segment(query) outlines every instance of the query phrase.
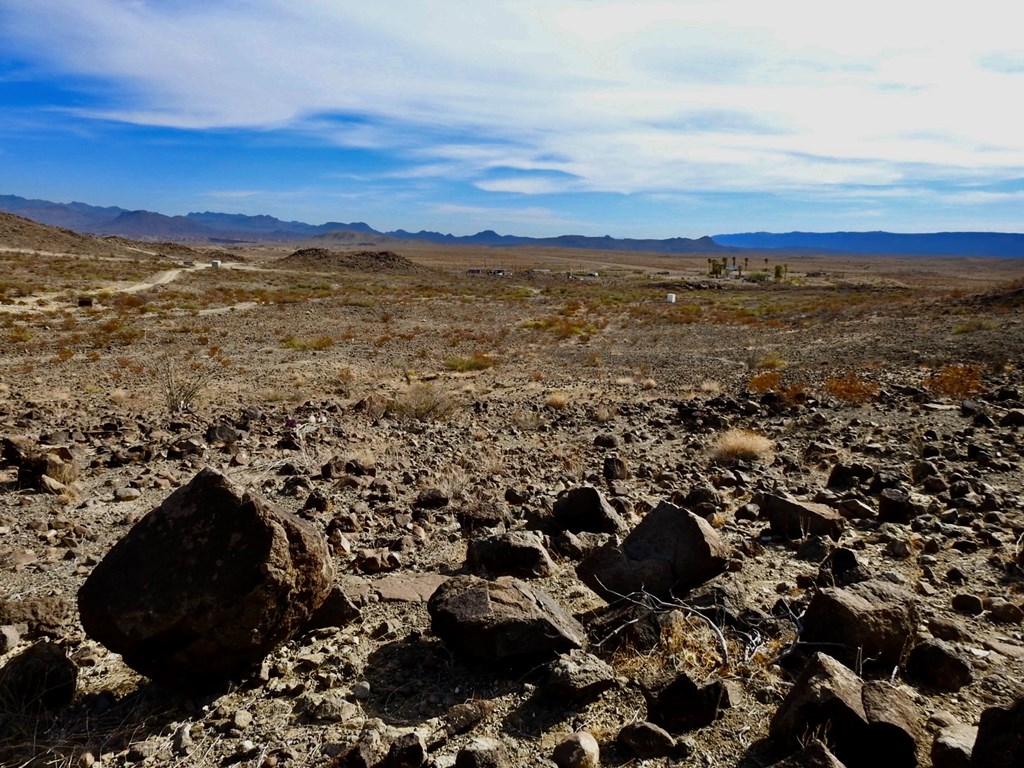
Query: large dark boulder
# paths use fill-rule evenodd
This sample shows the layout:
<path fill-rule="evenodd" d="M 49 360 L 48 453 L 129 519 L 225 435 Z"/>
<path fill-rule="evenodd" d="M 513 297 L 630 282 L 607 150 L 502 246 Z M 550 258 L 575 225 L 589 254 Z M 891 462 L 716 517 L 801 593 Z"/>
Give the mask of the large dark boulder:
<path fill-rule="evenodd" d="M 584 628 L 546 593 L 512 577 L 503 577 L 490 581 L 478 577 L 465 575 L 450 578 L 432 594 L 428 602 L 432 630 L 452 651 L 467 657 L 487 662 L 549 657 L 583 646 L 585 639 Z"/>
<path fill-rule="evenodd" d="M 995 706 L 985 710 L 981 716 L 972 754 L 972 768 L 1018 768 L 1024 764 L 1024 696 L 1006 707 Z"/>
<path fill-rule="evenodd" d="M 868 465 L 860 463 L 837 463 L 831 470 L 827 483 L 827 487 L 837 490 L 847 490 L 867 481 L 874 475 L 874 469 Z"/>
<path fill-rule="evenodd" d="M 905 489 L 897 487 L 882 489 L 879 498 L 878 517 L 879 521 L 905 524 L 909 523 L 924 511 L 921 506 L 914 501 Z"/>
<path fill-rule="evenodd" d="M 968 656 L 951 645 L 939 639 L 930 638 L 923 641 L 914 647 L 909 654 L 906 665 L 906 673 L 908 678 L 921 684 L 948 691 L 956 691 L 974 681 L 972 667 Z"/>
<path fill-rule="evenodd" d="M 80 617 L 87 634 L 124 658 L 127 665 L 156 680 L 173 684 L 204 685 L 245 672 L 304 625 L 330 592 L 334 573 L 326 542 L 316 527 L 254 495 L 244 492 L 217 471 L 205 469 L 137 523 L 94 569 L 77 595 Z"/>
<path fill-rule="evenodd" d="M 815 647 L 849 665 L 889 669 L 900 664 L 913 641 L 919 618 L 914 596 L 902 588 L 885 581 L 874 579 L 842 588 L 823 588 L 813 597 L 804 616 L 801 641 Z"/>
<path fill-rule="evenodd" d="M 641 690 L 647 702 L 649 720 L 673 733 L 681 733 L 709 725 L 721 716 L 721 711 L 731 706 L 730 693 L 723 681 L 717 678 L 701 683 L 695 680 L 686 672 L 675 674 L 666 674 L 641 684 Z"/>
<path fill-rule="evenodd" d="M 0 671 L 0 726 L 3 720 L 2 712 L 38 714 L 44 710 L 56 710 L 73 702 L 76 690 L 78 669 L 59 645 L 45 641 L 40 641 L 10 659 Z"/>
<path fill-rule="evenodd" d="M 834 541 L 839 541 L 845 526 L 845 520 L 838 512 L 823 504 L 799 500 L 785 493 L 777 494 L 765 493 L 755 497 L 755 501 L 769 520 L 772 533 L 790 539 L 801 539 L 811 535 L 827 536 Z"/>
<path fill-rule="evenodd" d="M 776 712 L 769 726 L 769 734 L 779 749 L 789 751 L 799 749 L 809 737 L 822 738 L 831 752 L 846 768 L 913 768 L 918 765 L 917 740 L 920 735 L 920 716 L 909 697 L 896 687 L 881 681 L 864 682 L 851 670 L 829 656 L 818 652 L 810 661 Z"/>
<path fill-rule="evenodd" d="M 513 576 L 526 579 L 546 577 L 554 574 L 555 566 L 539 535 L 532 531 L 514 531 L 471 539 L 467 545 L 466 567 L 475 574 L 483 576 Z"/>
<path fill-rule="evenodd" d="M 591 486 L 582 486 L 567 491 L 556 500 L 552 511 L 556 530 L 577 533 L 588 531 L 592 532 L 625 534 L 629 527 L 621 516 L 604 498 L 598 489 Z"/>
<path fill-rule="evenodd" d="M 581 580 L 597 593 L 608 600 L 642 590 L 663 599 L 685 592 L 708 581 L 726 570 L 731 551 L 712 526 L 704 519 L 668 502 L 664 502 L 648 513 L 619 546 L 609 543 L 592 552 L 577 566 L 577 573 Z"/>

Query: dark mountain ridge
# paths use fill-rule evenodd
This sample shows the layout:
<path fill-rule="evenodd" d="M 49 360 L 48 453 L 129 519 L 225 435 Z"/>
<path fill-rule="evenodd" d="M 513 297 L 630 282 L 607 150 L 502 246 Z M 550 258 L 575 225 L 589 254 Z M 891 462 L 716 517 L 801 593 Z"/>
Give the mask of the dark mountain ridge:
<path fill-rule="evenodd" d="M 659 253 L 729 253 L 739 249 L 804 251 L 808 250 L 866 254 L 1024 257 L 1024 234 L 985 232 L 950 232 L 919 234 L 901 234 L 885 232 L 779 233 L 760 232 L 716 235 L 697 238 L 640 239 L 567 235 L 543 238 L 503 235 L 488 229 L 466 237 L 429 231 L 410 232 L 403 229 L 387 232 L 376 230 L 364 222 L 328 222 L 317 225 L 296 221 L 284 221 L 272 216 L 193 211 L 184 216 L 171 216 L 143 210 L 133 211 L 115 206 L 99 207 L 80 202 L 60 203 L 0 194 L 0 211 L 16 214 L 47 225 L 66 228 L 82 234 L 114 235 L 149 241 L 210 242 L 287 242 L 349 232 L 341 238 L 365 243 L 372 238 L 424 241 L 441 244 L 501 247 L 554 247 L 609 251 L 639 251 Z"/>
<path fill-rule="evenodd" d="M 346 233 L 341 238 L 365 243 L 368 238 L 424 241 L 442 244 L 513 247 L 522 246 L 574 248 L 597 250 L 641 251 L 667 253 L 698 253 L 728 251 L 708 238 L 626 239 L 572 235 L 547 238 L 538 238 L 504 235 L 488 230 L 469 236 L 458 236 L 429 231 L 411 232 L 400 230 L 385 232 L 376 230 L 364 222 L 329 222 L 317 225 L 296 221 L 284 221 L 268 215 L 255 216 L 214 212 L 191 212 L 184 216 L 171 216 L 143 210 L 133 211 L 117 207 L 98 207 L 76 202 L 65 204 L 6 195 L 0 197 L 0 211 L 7 211 L 53 226 L 63 226 L 85 234 L 125 236 L 138 240 L 176 240 L 180 242 L 230 242 L 262 241 L 285 242 Z"/>

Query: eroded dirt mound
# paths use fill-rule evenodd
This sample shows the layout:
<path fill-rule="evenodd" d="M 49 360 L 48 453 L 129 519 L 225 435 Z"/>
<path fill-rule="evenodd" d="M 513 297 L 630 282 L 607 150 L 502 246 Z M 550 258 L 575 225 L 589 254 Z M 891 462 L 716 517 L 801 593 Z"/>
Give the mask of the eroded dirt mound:
<path fill-rule="evenodd" d="M 970 304 L 985 307 L 1024 307 L 1024 280 L 1017 280 L 996 287 L 984 293 L 971 297 Z"/>
<path fill-rule="evenodd" d="M 372 251 L 368 250 L 351 252 L 337 251 L 320 248 L 299 249 L 283 259 L 282 262 L 291 266 L 302 266 L 325 270 L 345 270 L 407 274 L 411 274 L 428 271 L 426 268 L 392 251 Z"/>
<path fill-rule="evenodd" d="M 95 239 L 80 235 L 69 230 L 45 226 L 26 218 L 6 213 L 0 213 L 0 240 L 6 248 L 39 251 L 82 253 L 93 253 L 97 251 L 97 244 Z"/>

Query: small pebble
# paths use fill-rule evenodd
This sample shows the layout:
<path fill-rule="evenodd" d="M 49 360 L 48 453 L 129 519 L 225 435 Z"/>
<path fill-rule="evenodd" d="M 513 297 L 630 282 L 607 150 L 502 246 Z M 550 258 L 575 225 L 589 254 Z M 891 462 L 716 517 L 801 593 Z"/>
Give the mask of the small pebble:
<path fill-rule="evenodd" d="M 559 768 L 600 768 L 600 752 L 598 743 L 591 733 L 581 731 L 571 735 L 557 745 L 552 754 L 552 758 Z"/>

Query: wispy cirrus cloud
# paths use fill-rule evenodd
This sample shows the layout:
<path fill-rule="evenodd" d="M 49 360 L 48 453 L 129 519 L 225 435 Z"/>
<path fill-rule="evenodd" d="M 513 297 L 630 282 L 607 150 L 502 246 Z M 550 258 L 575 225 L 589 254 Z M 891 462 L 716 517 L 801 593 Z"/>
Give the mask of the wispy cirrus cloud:
<path fill-rule="evenodd" d="M 82 121 L 109 121 L 190 131 L 233 130 L 292 137 L 388 157 L 389 162 L 357 173 L 366 179 L 463 180 L 481 194 L 551 197 L 566 194 L 667 195 L 761 192 L 783 195 L 818 190 L 914 189 L 944 179 L 949 185 L 1024 177 L 1024 114 L 1014 100 L 1024 68 L 1009 0 L 984 3 L 965 17 L 960 7 L 872 0 L 845 6 L 800 0 L 782 5 L 746 0 L 510 0 L 499 5 L 448 0 L 354 4 L 309 0 L 207 3 L 194 0 L 37 0 L 5 6 L 0 35 L 19 63 L 16 75 L 58 78 L 80 97 L 58 105 Z"/>

